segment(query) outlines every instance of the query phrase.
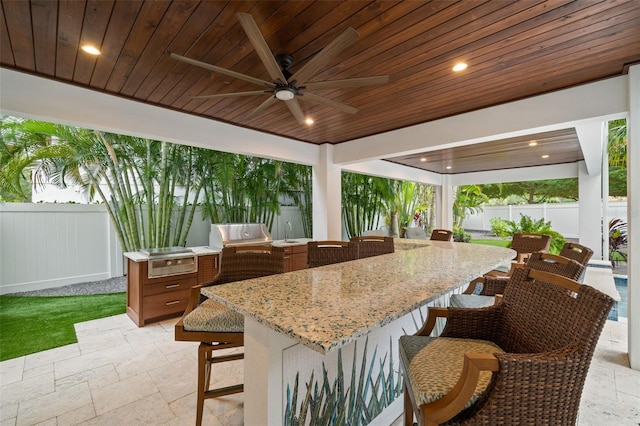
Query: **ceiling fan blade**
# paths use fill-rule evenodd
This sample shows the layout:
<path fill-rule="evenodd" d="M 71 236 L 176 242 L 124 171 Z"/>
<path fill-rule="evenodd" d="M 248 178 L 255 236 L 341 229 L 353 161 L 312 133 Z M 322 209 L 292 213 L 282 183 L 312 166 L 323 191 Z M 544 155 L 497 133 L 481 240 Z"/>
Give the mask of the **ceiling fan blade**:
<path fill-rule="evenodd" d="M 286 101 L 284 101 L 290 110 L 293 115 L 299 123 L 299 124 L 304 125 L 305 123 L 305 117 L 301 107 L 296 98 Z"/>
<path fill-rule="evenodd" d="M 249 119 L 254 117 L 274 103 L 278 101 L 278 99 L 274 96 L 270 96 L 269 98 L 265 100 L 265 101 L 252 111 L 248 113 L 244 116 L 245 119 Z"/>
<path fill-rule="evenodd" d="M 236 72 L 223 68 L 183 56 L 171 52 L 170 57 L 176 60 L 180 61 L 196 66 L 200 67 L 222 74 L 253 83 L 258 85 L 265 86 L 271 88 L 276 87 L 273 83 Z"/>
<path fill-rule="evenodd" d="M 353 107 L 330 99 L 317 95 L 310 93 L 306 93 L 300 97 L 301 100 L 316 104 L 325 105 L 341 111 L 353 114 L 357 113 L 358 109 Z"/>
<path fill-rule="evenodd" d="M 284 84 L 288 83 L 282 72 L 257 25 L 251 15 L 246 13 L 238 13 L 237 17 L 247 36 L 266 68 L 271 78 L 275 81 L 279 80 Z"/>
<path fill-rule="evenodd" d="M 356 78 L 337 80 L 331 80 L 306 83 L 304 86 L 306 90 L 318 90 L 335 89 L 351 87 L 358 87 L 370 85 L 377 85 L 389 83 L 389 75 L 382 75 L 380 76 L 375 76 Z"/>
<path fill-rule="evenodd" d="M 290 81 L 296 81 L 298 86 L 303 85 L 305 81 L 314 75 L 332 59 L 356 40 L 360 36 L 353 28 L 349 27 L 341 34 L 311 59 L 290 78 Z"/>
<path fill-rule="evenodd" d="M 269 91 L 248 91 L 244 92 L 236 92 L 226 93 L 207 95 L 193 96 L 192 99 L 206 99 L 213 98 L 228 97 L 232 97 L 251 96 L 262 95 L 270 93 Z"/>

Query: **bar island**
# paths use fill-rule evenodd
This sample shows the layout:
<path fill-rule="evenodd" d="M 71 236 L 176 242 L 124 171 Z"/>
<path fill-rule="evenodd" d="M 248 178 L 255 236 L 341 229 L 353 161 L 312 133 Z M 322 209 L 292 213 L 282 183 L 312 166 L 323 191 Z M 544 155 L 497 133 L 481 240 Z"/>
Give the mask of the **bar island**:
<path fill-rule="evenodd" d="M 335 405 L 343 406 L 346 419 L 366 418 L 365 424 L 389 424 L 402 413 L 401 380 L 397 363 L 397 341 L 402 334 L 413 334 L 424 320 L 427 306 L 447 306 L 450 294 L 460 291 L 474 278 L 513 258 L 513 250 L 493 246 L 433 241 L 417 241 L 412 245 L 403 240 L 395 253 L 201 289 L 204 295 L 220 302 L 245 316 L 245 398 L 244 407 L 245 425 L 287 425 L 304 415 L 313 425 L 313 417 Z M 302 413 L 311 405 L 319 408 L 316 413 Z"/>

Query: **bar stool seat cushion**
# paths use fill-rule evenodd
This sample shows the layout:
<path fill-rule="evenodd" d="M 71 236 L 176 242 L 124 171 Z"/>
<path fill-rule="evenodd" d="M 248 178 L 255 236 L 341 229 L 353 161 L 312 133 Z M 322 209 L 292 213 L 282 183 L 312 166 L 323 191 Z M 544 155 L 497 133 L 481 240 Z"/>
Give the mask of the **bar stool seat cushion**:
<path fill-rule="evenodd" d="M 183 321 L 185 330 L 192 331 L 221 332 L 243 332 L 244 328 L 244 317 L 240 314 L 213 300 L 207 299 L 185 317 Z"/>
<path fill-rule="evenodd" d="M 442 397 L 452 390 L 460 377 L 463 367 L 465 353 L 481 353 L 488 354 L 501 353 L 505 352 L 492 342 L 483 340 L 440 337 L 435 338 L 422 336 L 404 335 L 400 339 L 400 355 L 403 360 L 404 366 L 408 366 L 409 387 L 412 389 L 418 405 L 434 402 Z M 482 394 L 489 384 L 492 376 L 491 371 L 481 371 L 479 381 L 471 400 L 464 408 L 471 406 Z"/>
<path fill-rule="evenodd" d="M 495 296 L 487 296 L 471 294 L 455 294 L 450 297 L 450 307 L 469 308 L 482 308 L 494 305 L 495 303 Z"/>

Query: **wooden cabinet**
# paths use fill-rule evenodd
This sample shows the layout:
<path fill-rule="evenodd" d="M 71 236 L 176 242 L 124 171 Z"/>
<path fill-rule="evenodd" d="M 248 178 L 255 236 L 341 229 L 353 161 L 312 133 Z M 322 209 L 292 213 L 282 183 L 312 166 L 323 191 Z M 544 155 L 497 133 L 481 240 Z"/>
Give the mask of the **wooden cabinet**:
<path fill-rule="evenodd" d="M 289 272 L 308 268 L 307 261 L 307 244 L 297 245 L 289 246 L 285 247 L 284 272 Z"/>
<path fill-rule="evenodd" d="M 148 261 L 136 262 L 129 259 L 128 264 L 127 287 L 127 315 L 140 327 L 152 322 L 181 315 L 186 308 L 190 295 L 190 289 L 195 285 L 209 281 L 218 273 L 218 254 L 198 256 L 198 271 L 192 273 L 153 278 L 148 278 Z"/>

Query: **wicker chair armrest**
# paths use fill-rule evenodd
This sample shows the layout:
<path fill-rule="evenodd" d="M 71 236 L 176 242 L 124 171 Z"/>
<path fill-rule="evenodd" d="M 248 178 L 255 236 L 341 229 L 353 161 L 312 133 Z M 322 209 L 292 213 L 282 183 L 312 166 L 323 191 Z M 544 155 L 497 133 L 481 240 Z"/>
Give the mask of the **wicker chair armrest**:
<path fill-rule="evenodd" d="M 479 380 L 480 371 L 490 371 L 494 372 L 499 371 L 500 365 L 498 359 L 494 354 L 465 353 L 464 358 L 463 369 L 459 379 L 456 384 L 450 392 L 439 399 L 427 405 L 423 408 L 423 415 L 426 425 L 437 425 L 445 422 L 453 418 L 462 410 L 469 401 L 474 392 Z"/>
<path fill-rule="evenodd" d="M 486 276 L 484 282 L 482 290 L 480 294 L 484 296 L 494 296 L 498 294 L 503 294 L 510 277 L 492 277 Z"/>
<path fill-rule="evenodd" d="M 428 310 L 428 315 L 426 320 L 422 327 L 415 335 L 422 336 L 429 336 L 432 332 L 438 318 L 449 318 L 449 308 L 429 307 Z"/>

